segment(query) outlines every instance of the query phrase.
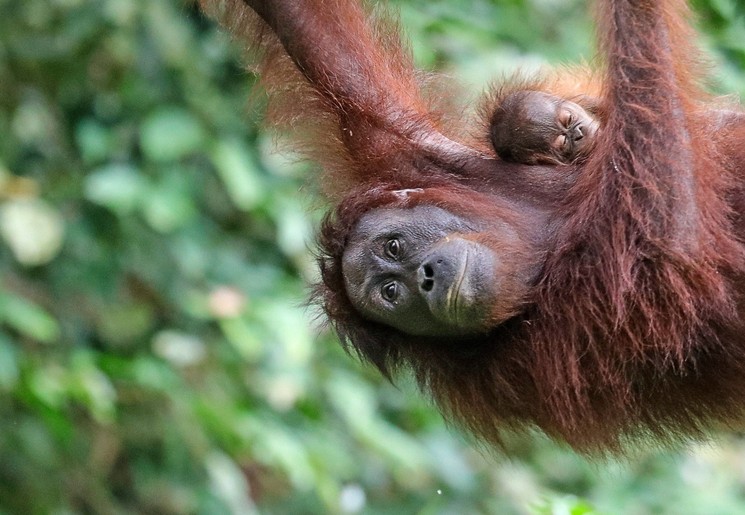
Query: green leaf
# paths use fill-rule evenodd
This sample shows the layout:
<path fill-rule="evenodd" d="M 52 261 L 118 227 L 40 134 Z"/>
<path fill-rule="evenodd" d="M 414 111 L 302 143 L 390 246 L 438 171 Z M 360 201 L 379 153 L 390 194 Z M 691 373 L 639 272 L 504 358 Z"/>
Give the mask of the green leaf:
<path fill-rule="evenodd" d="M 143 205 L 143 213 L 150 226 L 162 233 L 170 232 L 185 225 L 188 221 L 196 215 L 197 211 L 192 200 L 188 182 L 181 169 L 170 169 L 160 182 L 150 187 L 146 195 Z"/>
<path fill-rule="evenodd" d="M 86 177 L 85 184 L 85 196 L 91 201 L 106 207 L 117 213 L 124 214 L 131 212 L 137 205 L 146 189 L 147 183 L 145 178 L 136 167 L 126 164 L 110 164 L 98 169 Z"/>
<path fill-rule="evenodd" d="M 102 161 L 110 155 L 112 144 L 110 131 L 102 125 L 91 119 L 86 119 L 77 125 L 75 133 L 76 140 L 82 159 L 87 163 L 93 163 Z"/>
<path fill-rule="evenodd" d="M 19 375 L 18 357 L 19 352 L 5 333 L 0 332 L 0 390 L 7 391 L 12 390 L 18 381 Z"/>
<path fill-rule="evenodd" d="M 276 218 L 278 226 L 278 230 L 277 241 L 280 247 L 288 256 L 293 256 L 305 253 L 310 246 L 313 239 L 313 227 L 309 219 L 308 212 L 300 202 L 281 202 L 281 209 L 276 210 Z"/>
<path fill-rule="evenodd" d="M 20 333 L 28 337 L 44 343 L 52 343 L 60 337 L 60 329 L 57 321 L 43 309 L 24 298 L 7 294 L 0 294 L 0 322 L 3 322 Z"/>
<path fill-rule="evenodd" d="M 236 139 L 230 139 L 218 142 L 212 152 L 212 159 L 218 173 L 225 186 L 226 191 L 237 207 L 243 210 L 250 210 L 263 200 L 266 194 L 264 184 L 258 172 L 256 163 L 246 145 Z"/>
<path fill-rule="evenodd" d="M 143 152 L 147 158 L 153 161 L 170 161 L 177 160 L 185 156 L 202 150 L 202 146 L 204 139 L 204 131 L 199 121 L 190 112 L 178 107 L 173 106 L 161 108 L 149 115 L 142 124 L 140 134 L 140 142 Z"/>

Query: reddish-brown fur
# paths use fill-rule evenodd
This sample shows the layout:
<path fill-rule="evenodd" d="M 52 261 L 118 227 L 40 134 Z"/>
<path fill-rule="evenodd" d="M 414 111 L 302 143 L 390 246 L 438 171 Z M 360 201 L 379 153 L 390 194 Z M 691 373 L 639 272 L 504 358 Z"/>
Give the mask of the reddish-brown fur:
<path fill-rule="evenodd" d="M 239 0 L 201 0 L 239 38 L 259 47 L 262 79 L 271 96 L 271 113 L 299 133 L 306 153 L 324 166 L 328 196 L 339 205 L 324 223 L 320 234 L 322 279 L 317 294 L 344 344 L 387 374 L 409 367 L 448 417 L 489 442 L 499 444 L 504 430 L 536 427 L 582 451 L 619 451 L 640 437 L 663 443 L 702 436 L 711 426 L 740 423 L 745 407 L 744 251 L 745 225 L 745 117 L 732 109 L 720 116 L 699 86 L 702 75 L 685 4 L 678 0 L 604 0 L 599 3 L 600 56 L 605 60 L 600 82 L 586 82 L 589 94 L 602 99 L 603 127 L 591 157 L 563 174 L 550 167 L 503 163 L 484 151 L 483 146 L 455 140 L 429 96 L 418 93 L 431 81 L 414 73 L 408 53 L 401 49 L 395 24 L 385 17 L 372 19 L 354 2 L 345 0 L 301 0 L 269 2 L 247 1 L 277 32 L 279 39 Z M 363 212 L 382 206 L 407 207 L 421 203 L 434 204 L 459 214 L 511 221 L 520 237 L 493 234 L 491 249 L 508 260 L 515 274 L 536 279 L 494 318 L 510 318 L 486 335 L 449 341 L 409 336 L 363 318 L 351 307 L 341 274 L 341 259 L 347 236 Z M 548 86 L 549 90 L 566 97 L 574 87 Z M 422 188 L 405 196 L 395 192 L 407 188 Z"/>

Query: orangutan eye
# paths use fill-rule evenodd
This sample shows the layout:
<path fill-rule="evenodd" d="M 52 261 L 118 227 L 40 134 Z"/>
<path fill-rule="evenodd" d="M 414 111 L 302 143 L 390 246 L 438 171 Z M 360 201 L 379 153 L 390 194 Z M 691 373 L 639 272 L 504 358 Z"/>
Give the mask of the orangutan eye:
<path fill-rule="evenodd" d="M 398 258 L 400 251 L 400 244 L 398 239 L 393 238 L 387 241 L 385 245 L 385 251 L 388 256 L 394 259 Z"/>
<path fill-rule="evenodd" d="M 382 297 L 389 302 L 394 302 L 398 296 L 398 285 L 394 282 L 390 282 L 383 285 L 381 292 Z"/>
<path fill-rule="evenodd" d="M 565 127 L 569 127 L 574 121 L 574 116 L 569 110 L 563 109 L 559 116 L 559 122 Z"/>

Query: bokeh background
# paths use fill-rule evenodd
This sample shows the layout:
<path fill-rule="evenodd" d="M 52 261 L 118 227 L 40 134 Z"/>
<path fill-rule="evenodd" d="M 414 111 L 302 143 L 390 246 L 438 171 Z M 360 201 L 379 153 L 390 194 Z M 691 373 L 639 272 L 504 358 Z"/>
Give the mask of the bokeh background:
<path fill-rule="evenodd" d="M 175 0 L 0 0 L 0 514 L 198 514 L 307 513 L 439 514 L 501 513 L 745 514 L 745 442 L 736 434 L 674 450 L 642 450 L 627 460 L 586 460 L 536 434 L 508 441 L 511 458 L 483 449 L 443 421 L 405 376 L 394 387 L 346 355 L 306 303 L 308 282 L 315 280 L 311 238 L 324 204 L 314 194 L 312 166 L 274 151 L 273 136 L 260 127 L 261 100 L 246 108 L 253 77 L 242 70 L 239 48 L 190 2 Z M 458 77 L 473 96 L 500 72 L 591 58 L 593 41 L 588 5 L 579 0 L 390 0 L 401 13 L 419 64 Z M 745 9 L 738 0 L 697 0 L 702 42 L 715 61 L 716 91 L 745 96 Z"/>

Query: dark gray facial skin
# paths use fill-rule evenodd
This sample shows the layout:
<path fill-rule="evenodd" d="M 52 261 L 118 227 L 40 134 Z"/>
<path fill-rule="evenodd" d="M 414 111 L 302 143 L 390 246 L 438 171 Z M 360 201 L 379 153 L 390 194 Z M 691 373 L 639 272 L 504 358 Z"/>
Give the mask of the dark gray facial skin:
<path fill-rule="evenodd" d="M 466 238 L 475 232 L 468 222 L 442 209 L 432 206 L 418 206 L 410 209 L 375 209 L 362 216 L 351 236 L 342 259 L 342 266 L 347 292 L 352 303 L 363 317 L 385 324 L 411 335 L 440 336 L 486 333 L 490 324 L 489 315 L 498 291 L 498 260 L 490 249 Z"/>

